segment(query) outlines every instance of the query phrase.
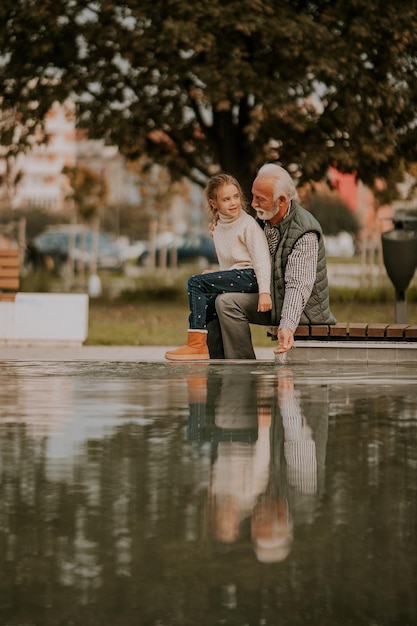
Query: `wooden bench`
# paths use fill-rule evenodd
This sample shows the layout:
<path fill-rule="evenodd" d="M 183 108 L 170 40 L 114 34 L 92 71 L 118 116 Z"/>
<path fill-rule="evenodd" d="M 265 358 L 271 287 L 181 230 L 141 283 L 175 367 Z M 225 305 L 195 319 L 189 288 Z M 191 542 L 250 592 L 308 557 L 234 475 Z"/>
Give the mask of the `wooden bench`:
<path fill-rule="evenodd" d="M 297 329 L 294 336 L 296 340 L 312 340 L 317 341 L 321 340 L 330 341 L 384 341 L 388 342 L 393 341 L 417 341 L 417 325 L 398 324 L 352 323 L 339 322 L 334 325 L 300 325 Z"/>
<path fill-rule="evenodd" d="M 0 301 L 14 301 L 16 294 L 19 288 L 20 278 L 19 249 L 0 249 Z"/>

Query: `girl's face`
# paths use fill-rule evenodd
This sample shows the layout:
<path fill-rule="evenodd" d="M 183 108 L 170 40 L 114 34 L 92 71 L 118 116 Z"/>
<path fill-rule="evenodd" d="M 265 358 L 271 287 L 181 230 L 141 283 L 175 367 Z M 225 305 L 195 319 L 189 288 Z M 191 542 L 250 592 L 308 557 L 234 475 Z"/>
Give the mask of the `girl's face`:
<path fill-rule="evenodd" d="M 225 184 L 217 190 L 217 196 L 216 200 L 211 200 L 211 207 L 217 209 L 219 213 L 227 217 L 236 217 L 239 213 L 242 207 L 242 202 L 241 195 L 235 184 Z"/>

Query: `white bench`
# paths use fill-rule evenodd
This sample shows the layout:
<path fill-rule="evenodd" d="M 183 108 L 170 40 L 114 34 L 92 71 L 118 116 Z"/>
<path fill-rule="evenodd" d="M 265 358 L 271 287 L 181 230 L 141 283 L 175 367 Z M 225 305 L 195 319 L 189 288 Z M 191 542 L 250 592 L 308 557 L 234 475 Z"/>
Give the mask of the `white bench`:
<path fill-rule="evenodd" d="M 88 320 L 89 298 L 87 294 L 26 293 L 16 292 L 13 301 L 0 301 L 0 345 L 69 345 L 74 346 L 81 345 L 88 337 Z"/>

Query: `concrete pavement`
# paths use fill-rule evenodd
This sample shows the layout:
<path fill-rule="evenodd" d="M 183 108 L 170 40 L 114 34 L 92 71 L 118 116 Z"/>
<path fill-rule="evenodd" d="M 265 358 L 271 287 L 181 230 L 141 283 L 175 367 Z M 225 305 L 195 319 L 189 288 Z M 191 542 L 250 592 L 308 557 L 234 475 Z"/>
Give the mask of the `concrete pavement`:
<path fill-rule="evenodd" d="M 16 346 L 0 345 L 0 360 L 5 361 L 15 360 L 20 361 L 111 361 L 155 362 L 162 361 L 168 363 L 164 356 L 167 350 L 175 348 L 177 346 L 81 346 L 59 345 L 49 345 Z M 255 349 L 257 359 L 274 361 L 273 347 L 269 348 L 259 348 Z"/>

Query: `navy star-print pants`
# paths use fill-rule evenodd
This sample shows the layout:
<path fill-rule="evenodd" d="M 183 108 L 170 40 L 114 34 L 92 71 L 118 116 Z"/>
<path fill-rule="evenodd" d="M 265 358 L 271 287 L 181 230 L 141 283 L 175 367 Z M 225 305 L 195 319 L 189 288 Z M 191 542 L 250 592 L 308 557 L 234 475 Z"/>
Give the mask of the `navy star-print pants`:
<path fill-rule="evenodd" d="M 187 291 L 190 309 L 189 320 L 189 329 L 194 330 L 202 330 L 206 329 L 206 324 L 215 314 L 214 300 L 217 295 L 228 292 L 254 293 L 258 292 L 258 286 L 254 270 L 252 269 L 231 270 L 217 271 L 192 276 L 188 281 L 187 286 Z"/>

